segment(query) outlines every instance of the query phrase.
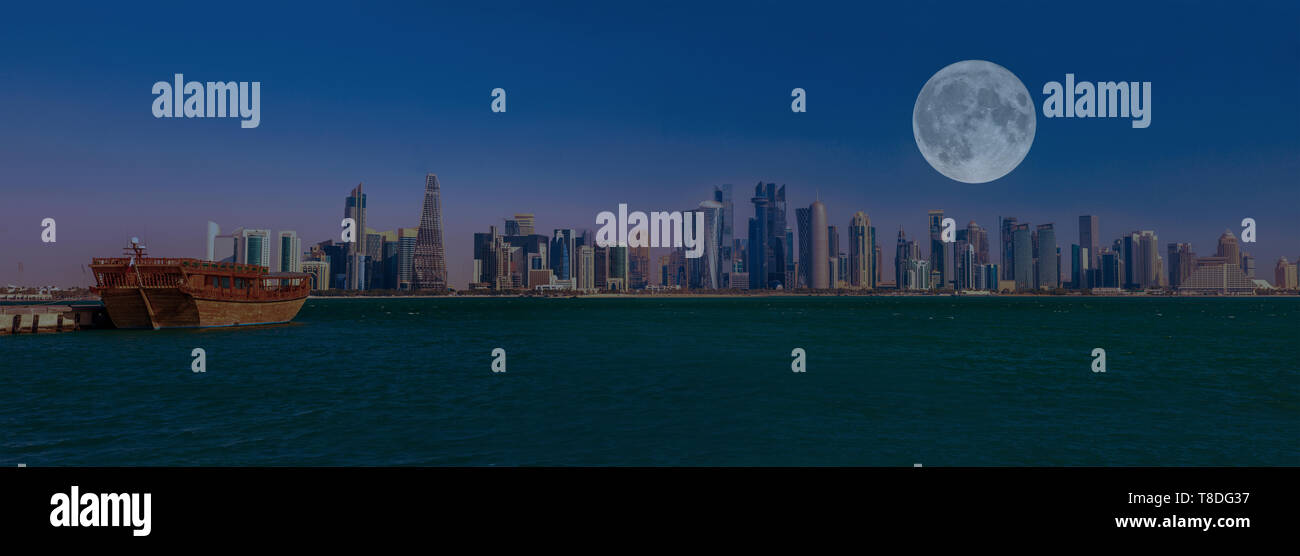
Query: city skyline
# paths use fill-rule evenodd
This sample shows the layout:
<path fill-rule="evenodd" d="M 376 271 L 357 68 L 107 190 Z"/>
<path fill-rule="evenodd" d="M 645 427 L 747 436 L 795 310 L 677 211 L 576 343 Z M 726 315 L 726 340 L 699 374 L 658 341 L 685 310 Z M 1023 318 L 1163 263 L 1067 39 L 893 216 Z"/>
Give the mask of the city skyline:
<path fill-rule="evenodd" d="M 1079 22 L 1054 5 L 1017 11 L 1019 35 L 988 33 L 987 27 L 1005 24 L 975 7 L 956 7 L 951 21 L 931 21 L 920 6 L 805 8 L 791 12 L 775 6 L 699 7 L 686 19 L 674 8 L 646 14 L 624 8 L 520 7 L 511 18 L 466 7 L 436 13 L 447 29 L 434 35 L 418 22 L 430 12 L 397 18 L 367 11 L 333 24 L 367 45 L 344 47 L 301 29 L 294 11 L 270 5 L 250 28 L 248 41 L 223 41 L 223 27 L 200 19 L 180 34 L 143 10 L 95 7 L 53 18 L 43 7 L 19 6 L 0 40 L 11 56 L 0 61 L 10 86 L 0 90 L 0 194 L 22 213 L 0 221 L 0 283 L 88 284 L 82 265 L 92 257 L 116 253 L 130 237 L 141 237 L 159 255 L 202 256 L 202 223 L 295 230 L 305 245 L 336 236 L 339 195 L 361 181 L 372 200 L 368 218 L 388 229 L 417 226 L 419 175 L 439 173 L 449 284 L 462 289 L 470 280 L 473 234 L 515 212 L 536 212 L 538 230 L 587 227 L 596 213 L 620 202 L 662 211 L 696 206 L 718 184 L 743 186 L 761 181 L 788 184 L 790 207 L 826 202 L 830 223 L 845 229 L 853 212 L 862 210 L 885 239 L 902 226 L 914 237 L 926 235 L 916 214 L 940 207 L 961 226 L 973 219 L 995 236 L 999 216 L 1054 223 L 1058 239 L 1075 238 L 1078 215 L 1101 214 L 1100 244 L 1134 230 L 1155 230 L 1163 241 L 1188 242 L 1197 253 L 1212 253 L 1217 235 L 1248 217 L 1258 220 L 1257 266 L 1300 254 L 1299 139 L 1293 130 L 1300 111 L 1284 92 L 1300 89 L 1300 49 L 1290 28 L 1296 6 L 1219 10 L 1195 5 L 1124 6 L 1125 12 L 1149 22 L 1142 41 L 1060 41 L 1060 36 L 1125 34 L 1127 23 L 1107 20 Z M 917 149 L 908 119 L 918 91 L 934 71 L 962 59 L 989 59 L 1015 72 L 1038 101 L 1042 85 L 1071 71 L 1086 79 L 1131 79 L 1153 82 L 1155 113 L 1151 127 L 1137 131 L 1115 121 L 1040 119 L 1033 149 L 1015 172 L 985 185 L 958 184 L 932 170 Z M 261 80 L 263 108 L 259 128 L 244 129 L 219 121 L 152 118 L 148 86 L 175 73 L 195 79 Z M 509 112 L 491 113 L 489 91 L 499 86 L 510 92 Z M 46 217 L 58 220 L 58 243 L 41 243 L 39 222 Z M 745 28 L 778 29 L 781 45 L 752 41 Z M 807 113 L 790 113 L 790 89 L 807 90 Z M 92 47 L 112 27 L 142 31 Z M 878 237 L 888 275 L 894 249 Z M 746 236 L 747 213 L 734 222 L 733 237 Z M 191 48 L 159 51 L 156 44 L 181 40 Z M 1206 40 L 1206 29 L 1220 30 L 1233 40 Z M 467 49 L 482 35 L 508 39 Z M 576 20 L 599 33 L 570 33 Z M 84 83 L 96 83 L 93 96 L 78 95 Z M 901 40 L 910 49 L 884 57 Z M 931 41 L 910 41 L 923 28 Z M 58 40 L 69 32 L 88 40 Z"/>
<path fill-rule="evenodd" d="M 988 284 L 992 281 L 978 278 L 956 258 L 969 248 L 973 262 L 984 264 L 992 263 L 1001 276 L 1011 275 L 1009 280 L 1023 282 L 1019 285 L 1022 290 L 1031 282 L 1036 290 L 1044 283 L 1047 290 L 1070 282 L 1072 289 L 1084 289 L 1077 285 L 1076 267 L 1092 268 L 1095 272 L 1101 263 L 1103 253 L 1118 252 L 1122 256 L 1126 249 L 1136 249 L 1139 244 L 1144 263 L 1142 268 L 1127 268 L 1117 279 L 1118 286 L 1089 284 L 1090 287 L 1148 288 L 1175 287 L 1179 278 L 1169 272 L 1170 266 L 1185 265 L 1181 275 L 1190 274 L 1197 266 L 1197 261 L 1215 257 L 1238 261 L 1245 271 L 1246 262 L 1240 256 L 1249 255 L 1251 268 L 1257 271 L 1252 277 L 1275 283 L 1273 263 L 1282 264 L 1284 260 L 1294 266 L 1300 256 L 1281 256 L 1261 266 L 1255 262 L 1261 259 L 1253 253 L 1251 244 L 1239 244 L 1235 232 L 1226 228 L 1216 239 L 1212 247 L 1208 245 L 1197 252 L 1196 243 L 1185 241 L 1161 242 L 1156 231 L 1137 228 L 1114 236 L 1114 247 L 1106 245 L 1106 236 L 1099 223 L 1103 219 L 1097 214 L 1078 215 L 1076 234 L 1057 235 L 1055 222 L 1040 223 L 1014 216 L 998 216 L 998 222 L 1005 220 L 1025 231 L 1029 252 L 1037 253 L 1040 246 L 1039 234 L 1045 230 L 1052 235 L 1043 242 L 1055 245 L 1058 257 L 1055 262 L 1035 256 L 1028 275 L 1015 277 L 1016 267 L 1008 267 L 1007 254 L 990 246 L 987 239 L 988 227 L 973 219 L 964 224 L 957 222 L 957 241 L 945 243 L 939 239 L 939 227 L 945 215 L 944 209 L 927 209 L 925 217 L 927 235 L 923 237 L 914 232 L 905 238 L 917 243 L 918 256 L 929 263 L 929 269 L 937 275 L 925 282 L 932 288 L 937 284 L 960 285 L 962 289 L 993 289 L 984 287 L 976 288 L 972 284 Z M 855 210 L 846 226 L 837 225 L 831 215 L 835 209 L 818 200 L 813 203 L 822 205 L 830 237 L 829 245 L 817 245 L 828 234 L 815 235 L 808 245 L 826 250 L 828 259 L 840 255 L 846 263 L 852 262 L 853 268 L 841 268 L 832 260 L 827 280 L 828 288 L 866 289 L 871 288 L 887 290 L 898 288 L 898 249 L 889 257 L 877 255 L 886 252 L 881 246 L 881 236 L 873 224 L 871 214 L 861 210 Z M 252 264 L 263 264 L 271 271 L 282 271 L 289 260 L 283 251 L 285 245 L 298 246 L 298 266 L 317 262 L 308 255 L 321 244 L 342 244 L 337 236 L 307 243 L 312 249 L 305 248 L 297 231 L 289 228 L 255 228 L 240 226 L 228 234 L 218 235 L 221 224 L 209 221 L 206 225 L 207 258 L 222 260 L 221 256 L 213 257 L 211 247 L 213 238 L 235 240 L 227 249 L 216 251 L 228 256 L 231 261 Z M 374 286 L 358 288 L 354 257 L 373 257 L 367 251 L 367 240 L 373 244 L 369 249 L 383 251 L 385 242 L 391 242 L 395 247 L 392 254 L 397 255 L 396 245 L 409 233 L 413 245 L 418 245 L 415 234 L 419 227 L 384 225 L 377 229 L 366 220 L 370 200 L 362 191 L 365 186 L 364 181 L 348 193 L 344 216 L 358 221 L 358 242 L 345 246 L 345 269 L 332 268 L 330 272 L 344 282 L 329 281 L 332 289 L 440 289 L 433 281 L 429 287 L 407 287 L 416 283 L 414 270 L 409 271 L 410 276 L 399 281 L 396 277 L 389 277 L 401 287 L 385 288 Z M 793 234 L 782 247 L 791 249 L 789 256 L 798 266 L 788 269 L 787 279 L 795 280 L 799 288 L 806 287 L 804 281 L 815 279 L 801 266 L 806 252 L 803 237 L 807 223 L 786 222 L 790 215 L 780 215 L 768 210 L 769 199 L 781 198 L 781 206 L 785 207 L 786 184 L 759 181 L 755 190 L 759 195 L 749 201 L 756 217 L 762 212 L 766 221 L 785 223 L 786 234 Z M 589 249 L 593 226 L 569 226 L 552 229 L 557 241 L 564 234 L 566 247 L 558 252 L 551 244 L 551 253 L 540 267 L 548 269 L 567 287 L 574 287 L 578 282 L 576 277 L 577 267 L 570 270 L 568 264 L 579 264 L 580 246 L 585 238 Z M 440 192 L 441 188 L 435 173 L 426 173 L 424 188 L 425 212 L 418 217 L 423 225 L 431 227 L 441 220 Z M 498 218 L 501 224 L 487 224 L 505 238 L 504 230 L 536 232 L 547 228 L 536 224 L 538 214 L 515 212 L 511 215 Z M 650 286 L 671 285 L 658 280 L 660 268 L 642 269 L 641 281 L 634 289 Z M 450 269 L 469 268 L 472 273 L 474 265 L 457 264 L 440 254 L 436 262 L 427 263 L 432 268 L 440 263 L 442 276 L 446 276 Z M 645 261 L 665 259 L 679 249 L 646 247 Z M 720 210 L 741 208 L 742 221 L 754 221 L 745 215 L 745 205 L 727 205 L 707 198 L 696 211 L 714 205 Z M 716 243 L 710 253 L 714 266 L 734 255 L 719 250 Z M 729 191 L 734 188 L 732 183 L 712 187 L 715 198 L 722 198 L 724 190 Z M 1060 282 L 1040 282 L 1039 272 L 1056 273 Z M 736 247 L 747 250 L 748 236 L 732 237 Z M 872 266 L 871 278 L 864 284 L 853 273 L 866 271 Z M 445 280 L 439 283 L 448 284 L 453 289 L 470 289 L 473 277 L 461 286 Z M 944 265 L 957 265 L 950 272 L 965 271 L 966 277 L 959 277 L 943 271 Z M 775 289 L 752 286 L 753 279 L 747 277 L 744 289 Z M 737 263 L 746 266 L 753 264 L 752 253 L 747 251 L 744 262 Z M 854 249 L 869 250 L 859 263 Z M 718 268 L 720 283 L 726 283 L 726 270 Z M 899 227 L 900 241 L 908 228 L 905 224 Z M 477 247 L 470 262 L 477 263 Z M 810 209 L 796 206 L 795 213 Z M 772 249 L 767 250 L 767 260 L 773 256 Z M 893 269 L 889 274 L 883 272 L 884 266 Z M 722 228 L 713 231 L 721 238 Z M 1087 247 L 1091 244 L 1101 247 L 1096 250 Z M 257 249 L 258 253 L 245 253 L 250 249 Z M 764 232 L 770 239 L 777 234 Z M 1284 276 L 1286 271 L 1278 270 L 1278 276 Z M 977 241 L 971 238 L 978 233 L 980 237 Z M 404 264 L 415 266 L 413 260 Z M 249 236 L 257 242 L 250 244 Z M 777 274 L 768 274 L 775 280 Z M 429 257 L 434 249 L 429 247 Z M 417 246 L 412 252 L 420 252 Z M 475 236 L 487 235 L 480 232 Z M 854 231 L 861 225 L 861 231 Z"/>

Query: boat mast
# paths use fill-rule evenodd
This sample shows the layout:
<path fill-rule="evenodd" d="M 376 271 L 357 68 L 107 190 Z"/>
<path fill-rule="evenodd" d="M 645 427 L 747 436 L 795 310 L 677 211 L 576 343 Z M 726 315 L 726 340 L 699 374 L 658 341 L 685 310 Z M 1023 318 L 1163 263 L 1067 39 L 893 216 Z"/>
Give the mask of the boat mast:
<path fill-rule="evenodd" d="M 132 254 L 131 265 L 137 278 L 137 288 L 144 303 L 151 327 L 156 330 L 160 329 L 156 319 L 155 313 L 147 296 L 143 287 L 143 278 L 136 261 L 144 258 L 145 251 L 143 246 L 139 244 L 138 239 L 133 237 L 131 241 L 131 246 L 127 248 L 128 254 Z"/>

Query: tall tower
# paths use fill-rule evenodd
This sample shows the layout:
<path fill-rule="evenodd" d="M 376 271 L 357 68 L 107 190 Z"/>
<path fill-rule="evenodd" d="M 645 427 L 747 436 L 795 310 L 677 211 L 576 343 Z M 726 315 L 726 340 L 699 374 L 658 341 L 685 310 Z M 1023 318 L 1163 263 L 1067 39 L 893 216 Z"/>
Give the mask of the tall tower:
<path fill-rule="evenodd" d="M 730 276 L 734 266 L 733 262 L 734 258 L 733 246 L 734 242 L 734 208 L 732 202 L 732 184 L 724 184 L 715 188 L 714 195 L 714 200 L 722 205 L 719 215 L 720 240 L 718 246 L 718 264 L 720 275 L 720 287 L 729 287 L 730 281 Z"/>
<path fill-rule="evenodd" d="M 1088 268 L 1097 268 L 1100 257 L 1098 227 L 1099 224 L 1098 217 L 1094 215 L 1083 215 L 1079 217 L 1079 245 L 1087 249 L 1089 260 Z"/>
<path fill-rule="evenodd" d="M 346 276 L 345 288 L 353 290 L 364 289 L 364 273 L 366 250 L 366 196 L 363 191 L 363 184 L 358 184 L 349 194 L 345 201 L 345 208 L 344 217 L 354 219 L 355 241 L 345 244 L 346 266 L 344 272 Z"/>
<path fill-rule="evenodd" d="M 295 231 L 281 231 L 279 234 L 279 256 L 277 270 L 284 272 L 301 272 L 301 259 L 302 257 L 300 240 Z"/>
<path fill-rule="evenodd" d="M 1045 289 L 1052 290 L 1059 287 L 1059 262 L 1056 255 L 1057 245 L 1053 223 L 1037 225 L 1036 236 L 1038 256 L 1036 272 L 1037 278 L 1035 289 Z"/>
<path fill-rule="evenodd" d="M 811 287 L 817 289 L 829 289 L 831 285 L 830 269 L 828 263 L 831 255 L 829 251 L 829 236 L 824 231 L 828 229 L 828 219 L 825 205 L 817 199 L 810 207 L 811 217 L 812 259 L 810 263 L 810 274 L 812 278 Z"/>
<path fill-rule="evenodd" d="M 838 229 L 835 225 L 829 225 L 827 229 L 828 252 L 831 266 L 829 273 L 831 287 L 837 289 L 845 286 L 840 282 L 847 282 L 847 257 L 845 257 L 844 264 L 840 265 L 840 257 L 843 253 L 840 249 Z"/>
<path fill-rule="evenodd" d="M 1015 261 L 1014 238 L 1014 231 L 1017 225 L 1018 220 L 1014 217 L 999 217 L 1000 243 L 1000 258 L 1001 266 L 1000 271 L 1002 280 L 1015 280 Z"/>
<path fill-rule="evenodd" d="M 797 288 L 810 288 L 812 283 L 810 271 L 813 258 L 811 251 L 812 247 L 811 226 L 811 208 L 803 207 L 796 209 L 797 230 L 799 239 Z"/>
<path fill-rule="evenodd" d="M 849 281 L 852 288 L 871 288 L 875 271 L 872 264 L 874 257 L 874 247 L 871 242 L 870 231 L 870 219 L 864 212 L 858 211 L 852 217 L 849 228 Z"/>
<path fill-rule="evenodd" d="M 975 254 L 975 263 L 981 265 L 989 264 L 988 250 L 987 231 L 973 220 L 968 223 L 966 231 L 967 241 L 974 248 Z"/>
<path fill-rule="evenodd" d="M 1140 233 L 1139 240 L 1140 259 L 1142 264 L 1139 275 L 1139 285 L 1144 288 L 1152 288 L 1159 287 L 1161 282 L 1161 267 L 1162 262 L 1159 255 L 1158 238 L 1154 231 L 1146 230 Z"/>
<path fill-rule="evenodd" d="M 756 188 L 756 194 L 751 200 L 755 208 L 755 217 L 749 221 L 748 270 L 750 282 L 749 289 L 766 289 L 768 285 L 767 273 L 769 269 L 768 263 L 772 259 L 771 255 L 770 232 L 769 225 L 771 221 L 770 212 L 770 199 L 763 195 L 764 191 L 761 183 Z"/>
<path fill-rule="evenodd" d="M 551 241 L 549 254 L 550 260 L 550 269 L 554 271 L 555 278 L 559 280 L 568 280 L 572 277 L 574 250 L 574 229 L 554 229 L 553 237 Z"/>
<path fill-rule="evenodd" d="M 705 213 L 705 229 L 701 231 L 697 230 L 697 237 L 704 241 L 703 260 L 703 266 L 704 274 L 703 287 L 710 289 L 718 289 L 722 287 L 719 263 L 719 245 L 722 237 L 721 222 L 721 217 L 723 206 L 720 202 L 706 200 L 699 204 L 699 209 Z"/>
<path fill-rule="evenodd" d="M 942 240 L 942 222 L 944 219 L 944 211 L 940 209 L 928 211 L 928 221 L 930 240 L 930 251 L 929 258 L 931 270 L 936 270 L 945 276 L 946 262 L 946 253 L 945 244 Z"/>
<path fill-rule="evenodd" d="M 234 262 L 267 267 L 268 269 L 272 268 L 270 229 L 247 229 L 241 228 L 232 233 L 236 238 Z"/>
<path fill-rule="evenodd" d="M 398 287 L 402 290 L 410 290 L 412 286 L 413 274 L 413 261 L 418 232 L 417 228 L 399 228 L 398 277 Z M 476 274 L 471 281 L 478 282 L 480 277 Z M 476 248 L 476 256 L 478 252 Z"/>
<path fill-rule="evenodd" d="M 1012 262 L 1014 267 L 1013 274 L 1017 291 L 1032 290 L 1035 286 L 1033 263 L 1034 265 L 1032 236 L 1029 227 L 1029 223 L 1014 223 L 1011 228 L 1013 257 Z"/>
<path fill-rule="evenodd" d="M 896 244 L 895 267 L 895 285 L 896 289 L 907 289 L 907 284 L 904 278 L 907 267 L 911 258 L 910 253 L 910 245 L 906 238 L 903 227 L 900 226 Z"/>
<path fill-rule="evenodd" d="M 440 185 L 435 174 L 429 173 L 426 177 L 425 196 L 417 236 L 413 261 L 414 270 L 413 289 L 447 289 L 447 274 L 441 217 Z"/>
<path fill-rule="evenodd" d="M 210 261 L 215 261 L 216 243 L 216 239 L 220 234 L 220 228 L 217 223 L 211 221 L 207 221 L 206 248 L 206 256 L 205 260 Z"/>

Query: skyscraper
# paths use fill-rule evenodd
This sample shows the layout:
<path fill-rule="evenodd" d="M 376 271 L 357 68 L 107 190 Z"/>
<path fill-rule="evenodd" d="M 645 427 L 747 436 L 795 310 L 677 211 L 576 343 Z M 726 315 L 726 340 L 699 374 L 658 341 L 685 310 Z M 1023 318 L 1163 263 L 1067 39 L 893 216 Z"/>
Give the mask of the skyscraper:
<path fill-rule="evenodd" d="M 747 269 L 750 276 L 750 289 L 767 289 L 767 283 L 768 262 L 772 259 L 770 235 L 768 227 L 771 219 L 769 213 L 770 202 L 761 184 L 757 185 L 755 196 L 751 199 L 755 210 L 755 216 L 749 221 L 748 247 L 747 254 L 748 262 Z"/>
<path fill-rule="evenodd" d="M 429 173 L 426 177 L 425 196 L 417 236 L 415 253 L 413 258 L 414 276 L 412 283 L 414 289 L 447 289 L 447 273 L 441 216 L 440 185 L 435 174 Z"/>
<path fill-rule="evenodd" d="M 810 271 L 813 258 L 812 254 L 811 217 L 811 208 L 801 207 L 796 209 L 796 216 L 799 246 L 798 255 L 798 267 L 797 288 L 812 288 L 812 281 Z"/>
<path fill-rule="evenodd" d="M 942 222 L 944 218 L 944 211 L 940 209 L 928 211 L 928 220 L 930 240 L 930 251 L 929 258 L 931 271 L 938 271 L 946 277 L 949 275 L 945 272 L 946 264 L 946 254 L 945 245 L 942 239 Z"/>
<path fill-rule="evenodd" d="M 720 281 L 720 287 L 725 288 L 730 287 L 730 275 L 734 267 L 734 209 L 732 201 L 732 184 L 724 184 L 715 188 L 714 195 L 714 200 L 721 204 L 719 219 L 720 239 L 718 250 Z"/>
<path fill-rule="evenodd" d="M 1071 287 L 1076 290 L 1089 288 L 1089 281 L 1091 270 L 1091 254 L 1087 248 L 1074 243 L 1071 247 Z"/>
<path fill-rule="evenodd" d="M 618 245 L 608 247 L 608 263 L 609 267 L 608 276 L 608 288 L 612 290 L 626 291 L 627 287 L 628 271 L 628 247 Z"/>
<path fill-rule="evenodd" d="M 907 289 L 907 284 L 905 278 L 905 273 L 908 266 L 908 261 L 911 257 L 911 245 L 906 238 L 904 230 L 900 225 L 896 243 L 895 266 L 895 287 L 900 290 Z"/>
<path fill-rule="evenodd" d="M 628 247 L 628 278 L 627 285 L 628 289 L 644 289 L 648 284 L 653 272 L 650 266 L 650 248 L 644 245 L 639 247 Z M 683 222 L 684 227 L 690 225 Z"/>
<path fill-rule="evenodd" d="M 828 235 L 823 231 L 828 229 L 828 219 L 825 205 L 818 199 L 810 207 L 811 216 L 810 220 L 811 228 L 810 232 L 812 247 L 812 255 L 810 263 L 810 275 L 812 279 L 812 289 L 829 289 L 831 285 L 829 262 L 831 255 L 829 249 Z"/>
<path fill-rule="evenodd" d="M 1168 286 L 1175 289 L 1183 283 L 1195 270 L 1195 255 L 1191 250 L 1189 243 L 1167 243 L 1167 256 Z"/>
<path fill-rule="evenodd" d="M 782 184 L 779 188 L 774 184 L 767 184 L 767 193 L 770 200 L 769 211 L 769 221 L 767 230 L 769 235 L 770 257 L 767 267 L 769 284 L 781 283 L 784 288 L 785 277 L 787 264 L 792 262 L 792 257 L 787 256 L 787 245 L 785 233 L 787 228 L 788 212 L 786 198 L 786 187 Z"/>
<path fill-rule="evenodd" d="M 1139 261 L 1138 282 L 1140 286 L 1145 289 L 1160 287 L 1162 281 L 1160 272 L 1163 262 L 1159 254 L 1158 243 L 1158 238 L 1154 231 L 1144 230 L 1138 236 Z"/>
<path fill-rule="evenodd" d="M 384 273 L 383 252 L 384 239 L 383 235 L 367 228 L 365 247 L 365 257 L 366 265 L 364 286 L 360 289 L 382 289 L 386 280 Z"/>
<path fill-rule="evenodd" d="M 772 183 L 765 184 L 760 181 L 755 187 L 755 193 L 752 201 L 755 206 L 755 224 L 751 228 L 762 233 L 760 237 L 749 237 L 749 269 L 751 289 L 765 289 L 784 282 L 787 264 L 793 260 L 787 257 L 785 232 L 787 217 L 786 188 Z"/>
<path fill-rule="evenodd" d="M 1117 243 L 1117 251 L 1120 255 L 1122 265 L 1123 288 L 1128 289 L 1138 289 L 1142 288 L 1139 278 L 1140 274 L 1141 258 L 1140 252 L 1141 234 L 1135 231 L 1120 237 Z"/>
<path fill-rule="evenodd" d="M 1089 258 L 1087 268 L 1097 268 L 1100 257 L 1099 244 L 1099 218 L 1095 215 L 1081 215 L 1078 220 L 1079 246 L 1086 249 Z"/>
<path fill-rule="evenodd" d="M 721 222 L 723 205 L 719 201 L 705 201 L 699 203 L 699 208 L 704 214 L 704 230 L 697 230 L 697 236 L 704 241 L 704 248 L 700 262 L 703 272 L 701 287 L 709 289 L 718 289 L 722 287 L 721 259 L 719 253 L 722 236 Z M 687 219 L 693 223 L 685 225 L 693 225 L 694 219 Z"/>
<path fill-rule="evenodd" d="M 211 221 L 207 221 L 206 244 L 206 253 L 205 260 L 210 261 L 216 261 L 216 239 L 220 234 L 220 229 L 217 223 Z"/>
<path fill-rule="evenodd" d="M 985 265 L 989 263 L 989 251 L 987 235 L 987 231 L 971 219 L 965 231 L 966 239 L 973 248 L 975 252 L 975 263 L 978 265 Z"/>
<path fill-rule="evenodd" d="M 1017 291 L 1032 290 L 1035 286 L 1034 274 L 1035 274 L 1033 254 L 1034 248 L 1028 223 L 1018 223 L 1012 225 L 1011 232 L 1013 254 L 1012 259 L 1014 267 L 1013 274 Z"/>
<path fill-rule="evenodd" d="M 295 231 L 281 231 L 278 236 L 279 238 L 279 256 L 277 270 L 281 272 L 301 272 L 301 261 L 302 257 L 300 240 Z"/>
<path fill-rule="evenodd" d="M 931 270 L 940 276 L 935 288 L 949 288 L 953 286 L 955 280 L 954 265 L 954 260 L 956 257 L 954 249 L 956 243 L 952 242 L 939 241 L 938 245 L 939 249 L 937 260 L 943 261 L 941 268 Z"/>
<path fill-rule="evenodd" d="M 476 267 L 470 279 L 470 283 L 487 283 L 491 282 L 490 272 L 493 242 L 494 238 L 490 226 L 490 231 L 486 233 L 479 232 L 473 234 L 473 257 Z"/>
<path fill-rule="evenodd" d="M 594 248 L 593 257 L 593 287 L 599 290 L 608 288 L 609 270 L 609 247 L 598 247 Z"/>
<path fill-rule="evenodd" d="M 874 288 L 879 288 L 883 282 L 883 261 L 881 248 L 877 239 L 875 227 L 870 227 L 869 232 L 871 237 L 872 251 L 873 256 L 871 264 L 875 271 L 873 280 L 869 287 Z"/>
<path fill-rule="evenodd" d="M 1058 251 L 1053 223 L 1037 225 L 1037 250 L 1039 254 L 1037 264 L 1037 273 L 1038 281 L 1036 285 L 1037 289 L 1053 290 L 1060 286 L 1059 281 Z"/>
<path fill-rule="evenodd" d="M 270 230 L 264 229 L 250 229 L 238 228 L 232 234 L 236 238 L 235 246 L 234 261 L 241 264 L 256 265 L 271 268 L 272 263 L 271 256 L 271 249 Z"/>
<path fill-rule="evenodd" d="M 1017 225 L 1017 218 L 1013 217 L 999 217 L 1000 241 L 1001 280 L 1015 280 L 1015 261 L 1014 238 L 1014 231 Z"/>
<path fill-rule="evenodd" d="M 1300 282 L 1298 284 L 1297 263 L 1292 263 L 1285 257 L 1280 257 L 1276 264 L 1275 269 L 1274 286 L 1279 289 L 1286 290 L 1294 290 L 1300 287 Z"/>
<path fill-rule="evenodd" d="M 977 278 L 979 265 L 977 265 L 975 248 L 967 239 L 956 243 L 954 262 L 954 290 L 966 290 L 977 289 Z"/>
<path fill-rule="evenodd" d="M 571 257 L 572 253 L 569 249 L 568 242 L 561 229 L 555 229 L 550 244 L 549 254 L 550 260 L 548 268 L 553 271 L 553 276 L 559 280 L 565 280 L 570 278 L 571 274 Z"/>
<path fill-rule="evenodd" d="M 416 242 L 418 235 L 418 228 L 401 228 L 397 231 L 399 236 L 398 259 L 398 288 L 404 290 L 412 290 L 413 272 L 413 262 Z M 478 276 L 473 276 L 470 281 L 475 282 L 479 281 Z"/>
<path fill-rule="evenodd" d="M 381 288 L 388 289 L 400 289 L 400 237 L 398 231 L 389 230 L 382 233 L 383 243 L 381 250 L 382 254 L 383 283 Z"/>
<path fill-rule="evenodd" d="M 784 270 L 781 283 L 784 289 L 790 289 L 796 287 L 797 279 L 795 276 L 795 270 L 794 251 L 795 247 L 793 230 L 787 226 L 783 232 L 784 239 L 783 246 L 783 251 L 785 258 Z"/>
<path fill-rule="evenodd" d="M 863 211 L 857 211 L 851 219 L 849 227 L 849 283 L 851 287 L 868 289 L 872 287 L 875 270 L 872 265 L 874 257 L 874 247 L 871 243 L 870 230 L 870 219 Z"/>
<path fill-rule="evenodd" d="M 849 272 L 849 259 L 846 253 L 841 252 L 835 261 L 836 265 L 833 272 L 837 277 L 836 284 L 836 288 L 842 288 L 847 287 L 850 279 Z"/>
<path fill-rule="evenodd" d="M 505 220 L 505 236 L 533 235 L 535 227 L 535 215 L 530 213 L 521 214 L 517 212 L 512 219 Z"/>
<path fill-rule="evenodd" d="M 498 231 L 495 226 L 490 226 L 489 231 L 491 243 L 488 272 L 492 288 L 498 290 L 511 289 L 524 283 L 522 276 L 516 283 L 516 274 L 529 272 L 521 268 L 516 269 L 511 253 L 518 249 L 511 245 Z M 419 276 L 419 268 L 418 261 L 421 231 L 417 237 L 417 258 L 415 262 L 417 271 L 417 280 Z"/>
<path fill-rule="evenodd" d="M 583 291 L 587 291 L 595 289 L 595 267 L 594 248 L 590 245 L 584 245 L 578 248 L 578 252 L 575 258 L 575 289 Z"/>
<path fill-rule="evenodd" d="M 549 258 L 549 267 L 557 280 L 568 280 L 572 278 L 572 260 L 575 246 L 574 229 L 555 229 L 550 243 Z"/>
<path fill-rule="evenodd" d="M 846 265 L 840 265 L 840 260 L 842 253 L 840 247 L 838 230 L 836 226 L 832 225 L 827 227 L 828 249 L 830 264 L 828 271 L 830 278 L 831 287 L 836 289 L 843 287 L 842 283 L 847 277 L 847 273 L 841 274 L 840 269 L 847 271 Z"/>
<path fill-rule="evenodd" d="M 364 277 L 366 248 L 366 217 L 367 207 L 366 196 L 363 191 L 363 184 L 358 184 L 349 194 L 345 201 L 344 217 L 353 219 L 354 229 L 353 241 L 344 244 L 347 259 L 344 271 L 346 275 L 346 289 L 365 289 Z"/>
<path fill-rule="evenodd" d="M 1240 257 L 1239 246 L 1236 236 L 1229 230 L 1225 230 L 1218 240 L 1218 245 L 1216 255 L 1220 257 L 1224 257 L 1229 264 L 1236 264 L 1240 265 Z"/>
<path fill-rule="evenodd" d="M 1124 273 L 1122 255 L 1117 251 L 1106 249 L 1102 253 L 1099 259 L 1099 266 L 1098 271 L 1094 274 L 1098 277 L 1091 286 L 1093 289 L 1104 288 L 1113 288 L 1117 289 L 1121 287 Z"/>

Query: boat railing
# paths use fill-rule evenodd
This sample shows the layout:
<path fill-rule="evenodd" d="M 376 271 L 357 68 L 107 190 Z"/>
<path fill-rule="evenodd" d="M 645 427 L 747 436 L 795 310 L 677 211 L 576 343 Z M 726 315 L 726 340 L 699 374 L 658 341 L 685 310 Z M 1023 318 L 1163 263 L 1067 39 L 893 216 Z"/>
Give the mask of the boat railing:
<path fill-rule="evenodd" d="M 124 266 L 133 265 L 142 267 L 161 266 L 179 266 L 184 268 L 187 272 L 203 274 L 217 274 L 234 273 L 254 275 L 268 273 L 267 267 L 259 265 L 228 262 L 220 262 L 199 260 L 190 258 L 163 258 L 145 257 L 133 259 L 129 257 L 101 257 L 92 259 L 92 265 L 115 266 Z"/>
<path fill-rule="evenodd" d="M 138 275 L 133 273 L 99 272 L 98 283 L 99 287 L 126 288 L 134 288 L 138 287 L 151 288 L 172 288 L 180 286 L 185 282 L 182 275 L 178 273 L 157 274 L 151 273 Z"/>
<path fill-rule="evenodd" d="M 189 259 L 179 258 L 161 258 L 145 257 L 133 261 L 137 265 L 148 266 L 152 265 L 171 266 L 180 265 Z M 110 258 L 92 258 L 92 264 L 99 265 L 126 265 L 132 263 L 132 258 L 128 257 L 114 257 Z"/>

